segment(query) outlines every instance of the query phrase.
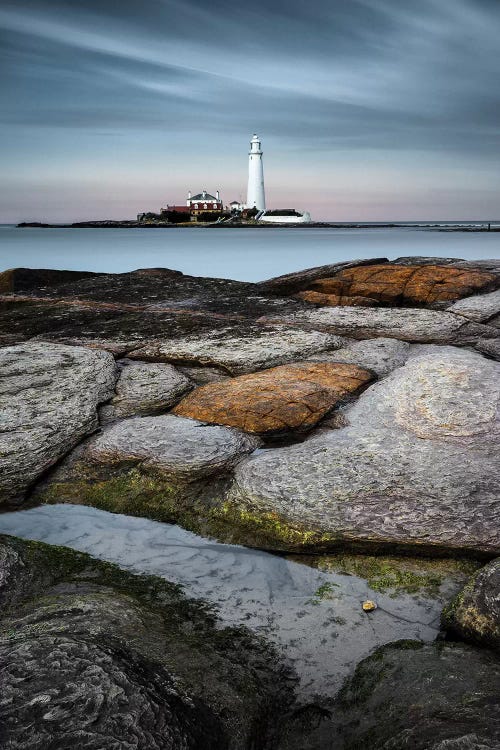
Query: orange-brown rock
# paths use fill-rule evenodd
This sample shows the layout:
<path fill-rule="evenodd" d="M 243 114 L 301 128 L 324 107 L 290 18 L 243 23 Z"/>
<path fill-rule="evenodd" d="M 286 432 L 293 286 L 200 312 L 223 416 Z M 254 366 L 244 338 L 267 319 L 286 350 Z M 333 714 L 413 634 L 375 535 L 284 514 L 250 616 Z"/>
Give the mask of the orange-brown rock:
<path fill-rule="evenodd" d="M 309 289 L 299 295 L 307 302 L 329 305 L 353 305 L 352 299 L 357 299 L 356 304 L 372 305 L 374 300 L 384 304 L 404 304 L 427 305 L 437 302 L 452 301 L 493 287 L 496 277 L 489 272 L 436 265 L 400 265 L 376 264 L 343 269 L 333 277 L 318 280 L 312 283 Z M 315 295 L 324 295 L 325 299 L 320 302 L 320 297 L 310 297 L 311 293 Z"/>
<path fill-rule="evenodd" d="M 180 402 L 173 411 L 176 415 L 207 422 L 237 427 L 247 432 L 260 434 L 285 430 L 306 430 L 312 427 L 344 397 L 355 392 L 373 378 L 371 373 L 355 365 L 339 363 L 304 363 L 279 366 L 263 371 L 241 376 L 222 382 L 209 384 L 196 389 Z"/>
<path fill-rule="evenodd" d="M 359 296 L 349 296 L 338 294 L 331 294 L 310 290 L 297 293 L 296 297 L 312 304 L 324 306 L 361 306 L 366 307 L 377 306 L 380 304 L 377 300 Z"/>

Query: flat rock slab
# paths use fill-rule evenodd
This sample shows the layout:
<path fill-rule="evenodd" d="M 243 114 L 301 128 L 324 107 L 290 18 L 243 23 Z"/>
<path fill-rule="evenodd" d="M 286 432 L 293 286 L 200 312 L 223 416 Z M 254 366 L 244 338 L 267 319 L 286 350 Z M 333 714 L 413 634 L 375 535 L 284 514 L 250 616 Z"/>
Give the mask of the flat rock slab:
<path fill-rule="evenodd" d="M 500 557 L 488 564 L 476 574 L 448 607 L 443 612 L 442 620 L 443 626 L 463 639 L 475 642 L 500 650 Z"/>
<path fill-rule="evenodd" d="M 276 322 L 300 325 L 358 339 L 378 337 L 388 337 L 410 342 L 475 344 L 481 339 L 498 338 L 498 331 L 493 327 L 465 320 L 463 317 L 447 312 L 431 310 L 400 308 L 374 308 L 330 307 L 307 310 L 302 310 Z"/>
<path fill-rule="evenodd" d="M 272 368 L 258 373 L 240 376 L 221 383 L 208 384 L 195 390 L 181 401 L 174 410 L 175 414 L 212 423 L 228 425 L 253 433 L 265 433 L 292 430 L 306 430 L 312 427 L 343 398 L 354 393 L 369 382 L 373 376 L 356 365 L 328 363 L 299 363 Z"/>
<path fill-rule="evenodd" d="M 109 403 L 102 406 L 99 412 L 100 423 L 105 424 L 115 420 L 137 415 L 153 415 L 166 411 L 178 401 L 192 386 L 191 382 L 173 366 L 167 364 L 135 362 L 126 360 L 119 363 L 120 372 L 115 389 L 115 395 Z"/>
<path fill-rule="evenodd" d="M 486 294 L 472 296 L 465 299 L 459 300 L 447 308 L 448 312 L 454 313 L 476 322 L 486 322 L 500 314 L 500 289 Z"/>
<path fill-rule="evenodd" d="M 410 343 L 384 337 L 360 341 L 355 341 L 333 352 L 325 352 L 310 357 L 310 361 L 325 361 L 351 363 L 375 372 L 380 378 L 405 364 L 410 352 Z"/>
<path fill-rule="evenodd" d="M 471 550 L 493 553 L 500 551 L 500 536 L 497 519 L 500 508 L 499 443 L 498 439 L 499 365 L 472 352 L 458 350 L 454 353 L 438 353 L 415 358 L 364 392 L 347 413 L 350 425 L 309 439 L 296 446 L 264 451 L 244 461 L 236 468 L 234 484 L 229 494 L 230 507 L 235 519 L 253 519 L 267 535 L 267 546 L 277 549 L 361 541 L 378 544 Z"/>
<path fill-rule="evenodd" d="M 376 264 L 353 267 L 341 270 L 331 277 L 318 279 L 311 284 L 310 291 L 332 296 L 331 304 L 352 304 L 349 299 L 359 299 L 358 304 L 362 304 L 362 300 L 367 300 L 367 304 L 381 303 L 391 305 L 409 304 L 414 305 L 428 305 L 458 299 L 482 290 L 489 290 L 496 285 L 496 276 L 488 271 L 460 269 L 447 265 L 409 265 Z M 307 301 L 315 301 L 302 296 Z"/>
<path fill-rule="evenodd" d="M 37 289 L 43 289 L 67 283 L 74 283 L 81 280 L 95 278 L 103 274 L 93 272 L 44 269 L 16 268 L 6 270 L 0 273 L 0 293 L 5 293 L 23 291 L 31 291 Z"/>
<path fill-rule="evenodd" d="M 317 352 L 339 348 L 343 342 L 338 336 L 323 331 L 306 331 L 296 327 L 281 325 L 227 325 L 223 327 L 172 339 L 167 339 L 152 341 L 130 352 L 128 356 L 132 359 L 194 363 L 221 367 L 231 374 L 236 375 L 247 373 L 301 359 Z"/>
<path fill-rule="evenodd" d="M 16 280 L 27 278 L 29 282 L 1 286 L 2 278 L 0 274 L 0 292 L 28 291 L 31 295 L 50 300 L 84 301 L 118 306 L 125 305 L 143 310 L 159 311 L 164 308 L 219 314 L 229 314 L 253 317 L 278 309 L 292 308 L 297 305 L 291 299 L 268 296 L 257 284 L 232 280 L 189 276 L 174 270 L 163 268 L 153 268 L 118 274 L 81 274 L 74 272 L 54 271 L 49 273 L 31 269 L 14 269 L 6 273 Z"/>
<path fill-rule="evenodd" d="M 21 502 L 30 486 L 50 467 L 82 439 L 98 426 L 97 405 L 113 396 L 116 376 L 113 357 L 105 352 L 54 344 L 28 343 L 0 349 L 0 366 L 2 373 L 0 384 L 0 401 L 2 409 L 0 428 L 1 503 Z"/>

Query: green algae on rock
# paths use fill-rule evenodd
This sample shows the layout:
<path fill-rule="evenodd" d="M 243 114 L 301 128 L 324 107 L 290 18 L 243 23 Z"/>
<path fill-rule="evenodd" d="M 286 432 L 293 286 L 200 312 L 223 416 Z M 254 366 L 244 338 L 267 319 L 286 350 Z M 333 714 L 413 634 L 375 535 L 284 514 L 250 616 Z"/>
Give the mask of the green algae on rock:
<path fill-rule="evenodd" d="M 227 473 L 244 454 L 252 451 L 260 444 L 259 440 L 234 429 L 206 424 L 169 415 L 154 417 L 141 417 L 123 420 L 110 426 L 78 447 L 34 492 L 33 499 L 44 502 L 69 502 L 87 504 L 106 510 L 150 517 L 157 520 L 175 521 L 185 516 L 196 516 L 196 503 L 209 481 L 216 484 L 219 478 Z"/>
<path fill-rule="evenodd" d="M 429 558 L 395 557 L 364 555 L 349 555 L 340 553 L 336 555 L 301 556 L 300 560 L 321 570 L 359 576 L 365 579 L 372 590 L 381 593 L 387 593 L 394 598 L 402 593 L 438 597 L 443 583 L 447 578 L 463 581 L 482 564 L 471 559 Z"/>
<path fill-rule="evenodd" d="M 476 642 L 500 651 L 500 558 L 492 561 L 475 573 L 463 589 L 450 604 L 445 607 L 442 614 L 442 624 L 447 630 L 465 640 Z"/>

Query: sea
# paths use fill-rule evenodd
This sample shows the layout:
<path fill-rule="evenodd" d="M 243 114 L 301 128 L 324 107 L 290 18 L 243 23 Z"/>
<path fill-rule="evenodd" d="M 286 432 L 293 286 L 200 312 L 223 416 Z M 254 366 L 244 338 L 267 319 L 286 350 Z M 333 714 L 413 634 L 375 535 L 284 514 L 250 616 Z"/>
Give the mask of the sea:
<path fill-rule="evenodd" d="M 401 256 L 421 256 L 475 259 L 500 258 L 500 231 L 450 231 L 451 224 L 431 228 L 419 225 L 412 226 L 339 228 L 332 227 L 248 228 L 187 227 L 179 228 L 19 228 L 12 225 L 0 225 L 0 271 L 15 267 L 81 270 L 115 273 L 127 272 L 140 268 L 163 267 L 179 270 L 186 274 L 254 282 L 310 267 L 354 259 L 386 257 L 391 260 Z"/>

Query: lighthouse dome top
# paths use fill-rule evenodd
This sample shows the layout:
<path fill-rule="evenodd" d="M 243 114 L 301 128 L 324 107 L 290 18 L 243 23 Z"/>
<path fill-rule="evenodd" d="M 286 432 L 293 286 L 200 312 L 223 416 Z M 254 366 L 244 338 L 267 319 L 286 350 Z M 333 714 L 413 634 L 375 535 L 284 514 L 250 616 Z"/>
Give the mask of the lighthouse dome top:
<path fill-rule="evenodd" d="M 255 134 L 254 133 L 250 142 L 250 154 L 262 154 L 261 147 L 261 141 L 259 137 Z"/>

